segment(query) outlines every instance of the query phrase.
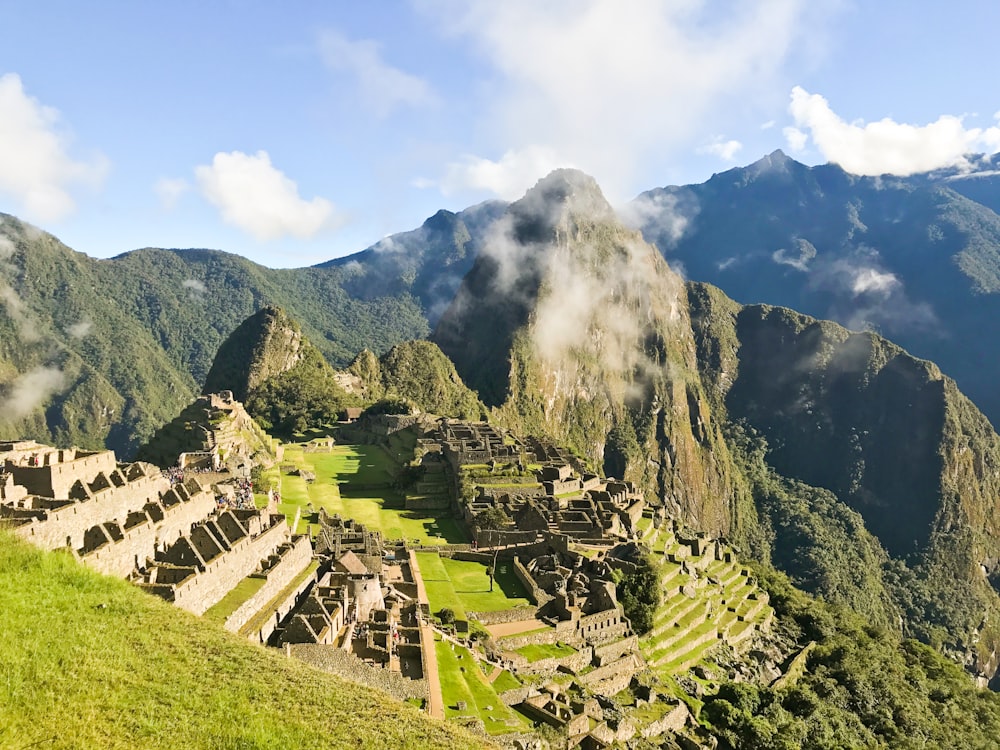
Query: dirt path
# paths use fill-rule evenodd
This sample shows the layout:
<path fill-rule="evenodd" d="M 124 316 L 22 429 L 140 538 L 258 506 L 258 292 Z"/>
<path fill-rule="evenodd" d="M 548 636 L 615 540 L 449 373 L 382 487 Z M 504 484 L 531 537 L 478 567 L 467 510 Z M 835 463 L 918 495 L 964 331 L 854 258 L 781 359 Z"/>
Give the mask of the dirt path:
<path fill-rule="evenodd" d="M 536 619 L 532 619 L 505 623 L 500 623 L 486 626 L 492 637 L 497 638 L 505 636 L 514 635 L 545 627 L 545 623 Z"/>

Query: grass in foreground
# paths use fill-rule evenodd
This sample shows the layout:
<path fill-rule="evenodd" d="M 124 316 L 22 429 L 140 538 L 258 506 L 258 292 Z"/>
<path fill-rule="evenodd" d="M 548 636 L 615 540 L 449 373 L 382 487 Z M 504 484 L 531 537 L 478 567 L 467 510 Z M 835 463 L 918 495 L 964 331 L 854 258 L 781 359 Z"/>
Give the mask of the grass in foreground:
<path fill-rule="evenodd" d="M 99 748 L 237 748 L 482 747 L 485 742 L 461 730 L 430 719 L 412 707 L 252 645 L 210 623 L 145 594 L 123 581 L 98 575 L 63 554 L 40 552 L 0 531 L 0 607 L 4 636 L 0 641 L 0 748 Z"/>

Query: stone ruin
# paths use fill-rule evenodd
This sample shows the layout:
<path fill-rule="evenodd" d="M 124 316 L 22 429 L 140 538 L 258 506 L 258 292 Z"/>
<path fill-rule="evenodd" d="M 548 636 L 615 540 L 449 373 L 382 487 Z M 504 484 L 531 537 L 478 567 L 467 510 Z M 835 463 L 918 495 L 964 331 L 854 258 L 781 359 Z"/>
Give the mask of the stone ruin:
<path fill-rule="evenodd" d="M 637 533 L 637 524 L 647 506 L 643 496 L 631 482 L 602 478 L 592 474 L 577 475 L 570 464 L 548 464 L 538 472 L 538 480 L 543 492 L 531 494 L 504 492 L 495 496 L 484 493 L 466 507 L 466 517 L 471 526 L 477 526 L 476 516 L 492 507 L 500 507 L 512 521 L 506 532 L 546 532 L 564 534 L 582 543 L 605 545 L 621 540 L 634 538 Z M 523 539 L 522 535 L 514 534 L 511 541 Z"/>
<path fill-rule="evenodd" d="M 304 574 L 312 560 L 312 547 L 308 536 L 293 536 L 284 518 L 269 509 L 235 509 L 219 503 L 215 489 L 198 481 L 199 473 L 175 482 L 154 465 L 142 462 L 118 463 L 113 452 L 57 449 L 30 441 L 0 441 L 0 522 L 26 541 L 48 550 L 68 549 L 86 565 L 100 572 L 129 579 L 142 587 L 196 614 L 204 613 L 246 578 L 258 578 L 258 592 L 235 608 L 223 625 L 252 639 L 265 641 L 293 600 L 309 583 Z M 297 581 L 291 592 L 285 589 Z"/>

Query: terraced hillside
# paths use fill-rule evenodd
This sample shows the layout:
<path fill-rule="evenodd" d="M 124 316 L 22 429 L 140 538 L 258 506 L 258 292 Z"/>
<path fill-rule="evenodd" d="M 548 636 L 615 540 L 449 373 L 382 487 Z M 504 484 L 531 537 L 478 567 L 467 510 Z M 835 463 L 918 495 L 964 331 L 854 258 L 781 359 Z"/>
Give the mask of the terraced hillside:
<path fill-rule="evenodd" d="M 644 539 L 661 560 L 662 601 L 657 609 L 652 630 L 640 640 L 641 650 L 650 667 L 661 677 L 667 677 L 689 670 L 707 657 L 714 646 L 724 642 L 738 652 L 748 647 L 754 635 L 769 628 L 774 613 L 768 602 L 768 596 L 751 580 L 749 570 L 738 563 L 732 550 L 718 541 L 699 535 L 689 537 L 679 532 L 673 522 L 667 522 L 659 527 L 647 526 Z"/>

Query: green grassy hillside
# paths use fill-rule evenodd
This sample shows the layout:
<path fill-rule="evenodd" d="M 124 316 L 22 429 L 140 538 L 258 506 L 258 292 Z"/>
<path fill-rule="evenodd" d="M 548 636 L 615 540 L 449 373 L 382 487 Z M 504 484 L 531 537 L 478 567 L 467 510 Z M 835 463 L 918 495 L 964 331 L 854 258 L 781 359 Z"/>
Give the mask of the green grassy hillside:
<path fill-rule="evenodd" d="M 484 747 L 485 742 L 454 727 L 430 719 L 410 705 L 308 668 L 277 653 L 247 643 L 211 624 L 145 594 L 123 581 L 94 574 L 64 554 L 40 552 L 0 531 L 0 608 L 3 636 L 0 640 L 0 748 L 239 748 L 389 748 Z"/>

